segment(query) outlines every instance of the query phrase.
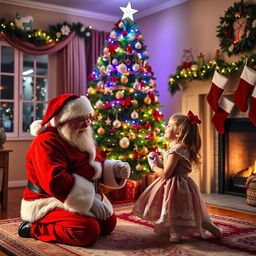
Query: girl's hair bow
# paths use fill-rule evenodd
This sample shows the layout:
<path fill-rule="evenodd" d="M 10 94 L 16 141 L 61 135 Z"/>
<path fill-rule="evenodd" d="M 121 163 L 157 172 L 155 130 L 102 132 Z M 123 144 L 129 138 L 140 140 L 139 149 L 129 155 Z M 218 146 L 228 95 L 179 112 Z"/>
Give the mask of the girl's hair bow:
<path fill-rule="evenodd" d="M 189 120 L 192 125 L 199 124 L 201 123 L 201 121 L 198 117 L 198 116 L 193 114 L 192 111 L 189 111 L 187 115 L 187 116 Z"/>

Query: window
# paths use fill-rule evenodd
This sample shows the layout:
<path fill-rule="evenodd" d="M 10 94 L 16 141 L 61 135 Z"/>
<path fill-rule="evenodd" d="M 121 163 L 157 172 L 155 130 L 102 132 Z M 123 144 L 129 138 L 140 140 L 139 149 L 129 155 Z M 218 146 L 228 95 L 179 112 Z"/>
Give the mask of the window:
<path fill-rule="evenodd" d="M 48 69 L 48 55 L 40 56 L 35 56 L 23 53 L 5 43 L 7 42 L 0 41 L 0 101 L 0 124 L 5 130 L 8 138 L 26 138 L 30 137 L 29 130 L 30 124 L 35 120 L 42 119 L 47 106 L 48 96 L 48 81 L 47 77 Z"/>

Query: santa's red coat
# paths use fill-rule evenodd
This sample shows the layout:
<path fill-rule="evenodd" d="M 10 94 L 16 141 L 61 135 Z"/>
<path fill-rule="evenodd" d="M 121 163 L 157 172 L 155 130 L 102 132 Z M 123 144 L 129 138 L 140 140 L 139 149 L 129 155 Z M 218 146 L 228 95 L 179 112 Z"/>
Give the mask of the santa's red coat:
<path fill-rule="evenodd" d="M 56 208 L 61 208 L 71 212 L 78 213 L 82 215 L 96 217 L 90 211 L 95 195 L 94 181 L 99 181 L 109 187 L 116 188 L 120 188 L 125 185 L 125 180 L 121 180 L 117 181 L 114 176 L 113 167 L 117 160 L 104 160 L 97 151 L 96 146 L 87 152 L 82 152 L 77 148 L 72 146 L 61 138 L 56 128 L 48 126 L 45 131 L 37 136 L 32 143 L 27 154 L 27 160 L 26 164 L 27 174 L 27 178 L 35 185 L 43 189 L 48 195 L 41 194 L 30 191 L 28 188 L 25 188 L 21 205 L 21 218 L 32 223 L 42 218 L 48 213 Z M 111 212 L 113 212 L 112 206 L 108 199 L 104 196 L 103 202 L 107 205 Z"/>

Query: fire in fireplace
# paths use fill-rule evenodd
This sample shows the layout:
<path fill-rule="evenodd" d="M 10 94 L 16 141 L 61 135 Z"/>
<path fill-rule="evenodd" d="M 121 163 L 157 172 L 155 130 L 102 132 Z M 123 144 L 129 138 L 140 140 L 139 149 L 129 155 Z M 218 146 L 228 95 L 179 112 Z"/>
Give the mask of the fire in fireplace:
<path fill-rule="evenodd" d="M 228 118 L 225 123 L 225 132 L 223 135 L 219 135 L 218 141 L 219 143 L 218 155 L 219 159 L 218 180 L 218 189 L 219 193 L 223 193 L 244 196 L 246 196 L 246 180 L 252 173 L 256 173 L 256 129 L 250 121 L 246 118 Z"/>
<path fill-rule="evenodd" d="M 246 188 L 245 182 L 246 183 L 248 177 L 255 173 L 256 176 L 256 161 L 254 161 L 254 165 L 252 165 L 245 169 L 240 171 L 237 173 L 231 176 L 231 179 L 234 187 L 245 188 Z"/>

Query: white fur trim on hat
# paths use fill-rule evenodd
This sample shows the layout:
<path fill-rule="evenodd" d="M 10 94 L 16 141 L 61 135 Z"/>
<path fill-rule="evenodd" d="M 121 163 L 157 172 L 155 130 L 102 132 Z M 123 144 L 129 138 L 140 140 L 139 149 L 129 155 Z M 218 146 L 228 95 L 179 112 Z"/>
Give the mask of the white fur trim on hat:
<path fill-rule="evenodd" d="M 67 102 L 61 110 L 56 116 L 52 118 L 50 122 L 52 126 L 56 126 L 59 124 L 77 117 L 83 115 L 87 115 L 93 112 L 94 111 L 89 100 L 86 96 L 81 96 L 81 97 Z"/>
<path fill-rule="evenodd" d="M 33 122 L 32 123 L 30 126 L 30 133 L 32 136 L 36 136 L 42 132 L 46 129 L 46 125 L 42 125 L 41 122 L 42 124 L 42 120 L 37 120 Z"/>

